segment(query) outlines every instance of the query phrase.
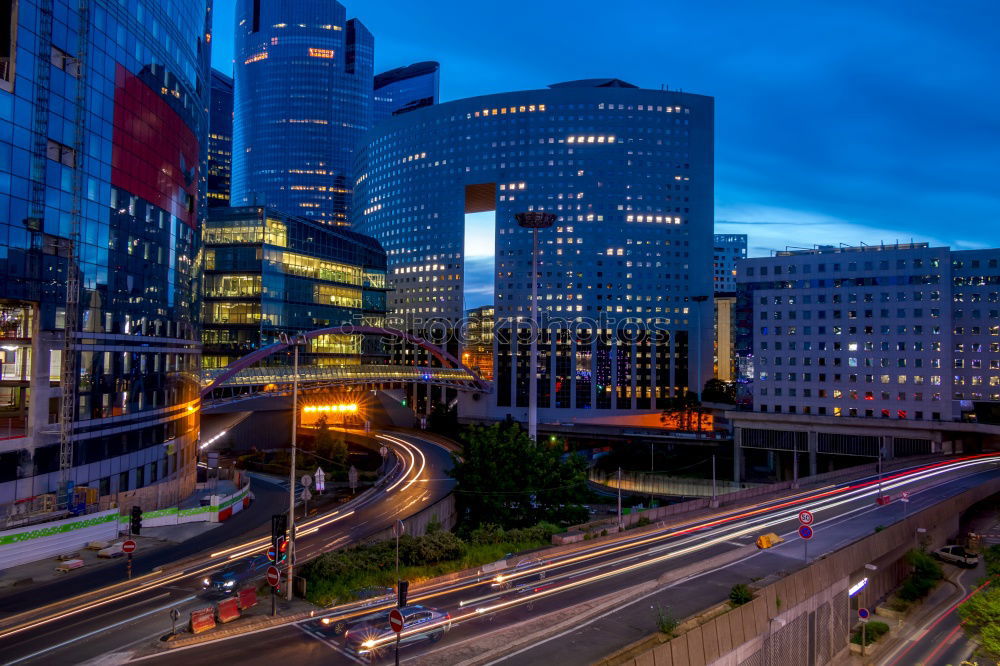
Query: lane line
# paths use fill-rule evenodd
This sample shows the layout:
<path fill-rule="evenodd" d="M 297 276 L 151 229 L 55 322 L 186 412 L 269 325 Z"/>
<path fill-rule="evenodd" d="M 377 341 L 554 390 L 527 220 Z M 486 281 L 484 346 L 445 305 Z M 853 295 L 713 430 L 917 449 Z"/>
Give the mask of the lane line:
<path fill-rule="evenodd" d="M 72 644 L 81 640 L 107 631 L 132 622 L 140 618 L 159 612 L 170 609 L 179 603 L 183 603 L 195 599 L 196 595 L 192 595 L 184 599 L 128 618 L 119 622 L 113 624 L 90 632 L 74 638 L 38 651 L 23 657 L 7 662 L 8 666 L 29 660 L 52 651 Z"/>

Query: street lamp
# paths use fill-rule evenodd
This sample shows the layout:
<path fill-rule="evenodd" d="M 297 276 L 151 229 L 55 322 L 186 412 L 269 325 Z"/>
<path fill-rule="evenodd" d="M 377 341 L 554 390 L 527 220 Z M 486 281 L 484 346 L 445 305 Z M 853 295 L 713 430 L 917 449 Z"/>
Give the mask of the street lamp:
<path fill-rule="evenodd" d="M 300 334 L 292 336 L 283 333 L 279 335 L 279 342 L 293 347 L 293 395 L 291 429 L 291 446 L 290 469 L 288 532 L 289 536 L 289 555 L 287 569 L 287 588 L 286 599 L 291 602 L 292 596 L 293 567 L 295 547 L 295 509 L 297 422 L 297 407 L 299 372 L 298 368 L 299 352 L 299 347 L 307 343 L 305 336 Z"/>
<path fill-rule="evenodd" d="M 532 293 L 531 310 L 532 328 L 530 341 L 529 376 L 528 434 L 530 439 L 535 440 L 537 433 L 537 337 L 539 328 L 538 315 L 538 229 L 552 227 L 556 219 L 556 214 L 540 211 L 531 211 L 514 214 L 520 227 L 532 229 L 533 238 L 532 253 Z"/>

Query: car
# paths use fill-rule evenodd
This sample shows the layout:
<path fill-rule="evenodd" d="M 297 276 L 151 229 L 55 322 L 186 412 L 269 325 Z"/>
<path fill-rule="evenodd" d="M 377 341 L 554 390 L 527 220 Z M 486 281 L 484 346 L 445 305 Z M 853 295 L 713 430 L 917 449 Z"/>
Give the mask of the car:
<path fill-rule="evenodd" d="M 396 598 L 396 591 L 393 587 L 373 586 L 359 589 L 352 592 L 357 601 L 348 604 L 352 611 L 365 609 L 393 602 Z M 346 616 L 340 617 L 325 617 L 320 620 L 317 629 L 325 635 L 339 636 L 344 633 L 348 625 L 352 623 L 352 617 Z M 376 619 L 374 615 L 370 615 L 353 622 Z"/>
<path fill-rule="evenodd" d="M 265 555 L 256 555 L 232 561 L 222 568 L 209 574 L 202 579 L 202 588 L 208 591 L 219 592 L 229 595 L 236 592 L 241 585 L 253 582 L 265 576 L 267 568 L 271 564 Z"/>
<path fill-rule="evenodd" d="M 505 569 L 494 576 L 490 582 L 491 591 L 498 592 L 503 592 L 518 588 L 535 584 L 545 580 L 548 571 L 544 568 L 550 561 L 536 558 L 525 558 L 520 560 L 512 567 Z"/>
<path fill-rule="evenodd" d="M 396 636 L 389 623 L 389 610 L 368 617 L 350 624 L 344 633 L 345 648 L 354 655 L 376 657 L 394 644 Z M 449 613 L 419 605 L 412 605 L 400 609 L 404 622 L 399 645 L 407 645 L 426 640 L 432 643 L 439 641 L 451 628 L 451 617 Z"/>
<path fill-rule="evenodd" d="M 934 552 L 934 556 L 938 559 L 945 562 L 969 568 L 975 568 L 979 563 L 979 554 L 969 551 L 960 545 L 950 545 L 939 549 Z"/>

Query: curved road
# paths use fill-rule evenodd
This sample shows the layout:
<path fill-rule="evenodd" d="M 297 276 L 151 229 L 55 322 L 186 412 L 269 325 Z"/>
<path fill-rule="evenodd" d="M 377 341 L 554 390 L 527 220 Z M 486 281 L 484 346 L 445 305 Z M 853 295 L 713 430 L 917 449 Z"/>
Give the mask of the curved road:
<path fill-rule="evenodd" d="M 169 610 L 176 607 L 185 619 L 190 610 L 211 605 L 214 601 L 203 596 L 199 582 L 204 575 L 229 560 L 264 551 L 270 542 L 269 527 L 260 537 L 240 539 L 236 544 L 207 550 L 202 554 L 136 579 L 31 611 L 0 619 L 0 661 L 6 664 L 23 663 L 70 664 L 116 653 L 164 634 L 170 630 Z M 388 528 L 398 519 L 406 519 L 448 495 L 454 482 L 446 475 L 452 464 L 450 452 L 439 444 L 408 433 L 376 435 L 395 452 L 402 465 L 401 471 L 351 504 L 297 524 L 297 550 L 300 563 L 326 551 L 364 539 Z"/>
<path fill-rule="evenodd" d="M 499 651 L 491 663 L 519 664 L 592 663 L 628 643 L 655 631 L 654 610 L 659 603 L 677 617 L 686 617 L 726 598 L 731 585 L 801 565 L 803 556 L 802 542 L 792 537 L 798 525 L 797 513 L 806 507 L 816 515 L 816 537 L 810 542 L 808 555 L 812 560 L 869 534 L 874 528 L 903 518 L 903 505 L 896 502 L 887 506 L 876 506 L 877 481 L 871 477 L 803 492 L 681 524 L 594 544 L 584 544 L 526 565 L 502 579 L 505 589 L 494 587 L 495 574 L 472 576 L 444 583 L 413 586 L 410 601 L 450 613 L 450 630 L 439 643 L 420 642 L 404 649 L 402 659 L 420 664 L 447 664 L 466 660 L 491 641 L 502 645 L 504 638 L 492 635 L 499 629 L 526 622 L 518 632 L 545 629 L 544 613 L 567 609 L 657 578 L 678 568 L 750 546 L 758 534 L 773 531 L 784 536 L 787 542 L 768 550 L 744 555 L 730 566 L 691 575 L 664 586 L 652 585 L 649 590 L 567 633 L 573 636 L 545 638 L 503 657 Z M 349 664 L 363 661 L 345 651 L 343 638 L 330 636 L 328 627 L 317 618 L 174 651 L 139 659 L 167 665 L 182 658 L 193 663 L 294 664 Z M 898 471 L 883 478 L 882 487 L 890 496 L 909 489 L 914 512 L 1000 475 L 1000 456 L 982 456 Z M 373 612 L 345 606 L 326 613 L 328 618 L 353 617 Z M 391 658 L 389 644 L 378 644 L 387 654 Z"/>

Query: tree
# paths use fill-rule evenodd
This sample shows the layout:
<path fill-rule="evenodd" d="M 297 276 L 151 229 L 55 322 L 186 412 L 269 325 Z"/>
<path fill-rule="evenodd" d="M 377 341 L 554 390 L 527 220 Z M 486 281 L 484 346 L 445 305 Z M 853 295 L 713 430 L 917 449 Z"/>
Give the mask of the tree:
<path fill-rule="evenodd" d="M 681 430 L 691 430 L 700 425 L 701 404 L 696 394 L 688 392 L 668 399 L 667 404 L 660 417 L 661 423 L 669 427 L 673 426 Z"/>
<path fill-rule="evenodd" d="M 976 640 L 981 643 L 983 649 L 992 659 L 1000 659 L 1000 581 L 994 579 L 992 583 L 975 594 L 959 608 L 959 614 L 962 619 L 967 632 Z"/>
<path fill-rule="evenodd" d="M 586 495 L 586 462 L 576 454 L 563 457 L 562 444 L 543 440 L 536 443 L 518 426 L 503 427 L 496 425 L 488 427 L 473 426 L 462 435 L 462 456 L 455 456 L 451 475 L 458 482 L 455 490 L 459 513 L 464 529 L 470 531 L 484 524 L 492 523 L 507 528 L 533 525 L 543 520 L 570 522 L 577 520 L 585 510 L 580 506 Z"/>
<path fill-rule="evenodd" d="M 432 408 L 429 419 L 428 426 L 431 432 L 448 437 L 456 437 L 459 433 L 459 427 L 456 407 L 441 403 L 435 403 Z"/>
<path fill-rule="evenodd" d="M 707 381 L 704 387 L 701 397 L 703 401 L 708 402 L 731 404 L 736 404 L 736 388 L 734 383 L 727 383 L 716 378 L 712 378 Z"/>
<path fill-rule="evenodd" d="M 330 430 L 327 419 L 327 415 L 323 414 L 319 418 L 316 423 L 316 434 L 314 440 L 314 451 L 320 458 L 330 461 L 335 464 L 342 467 L 346 467 L 347 461 L 347 445 L 342 438 L 336 438 Z"/>

